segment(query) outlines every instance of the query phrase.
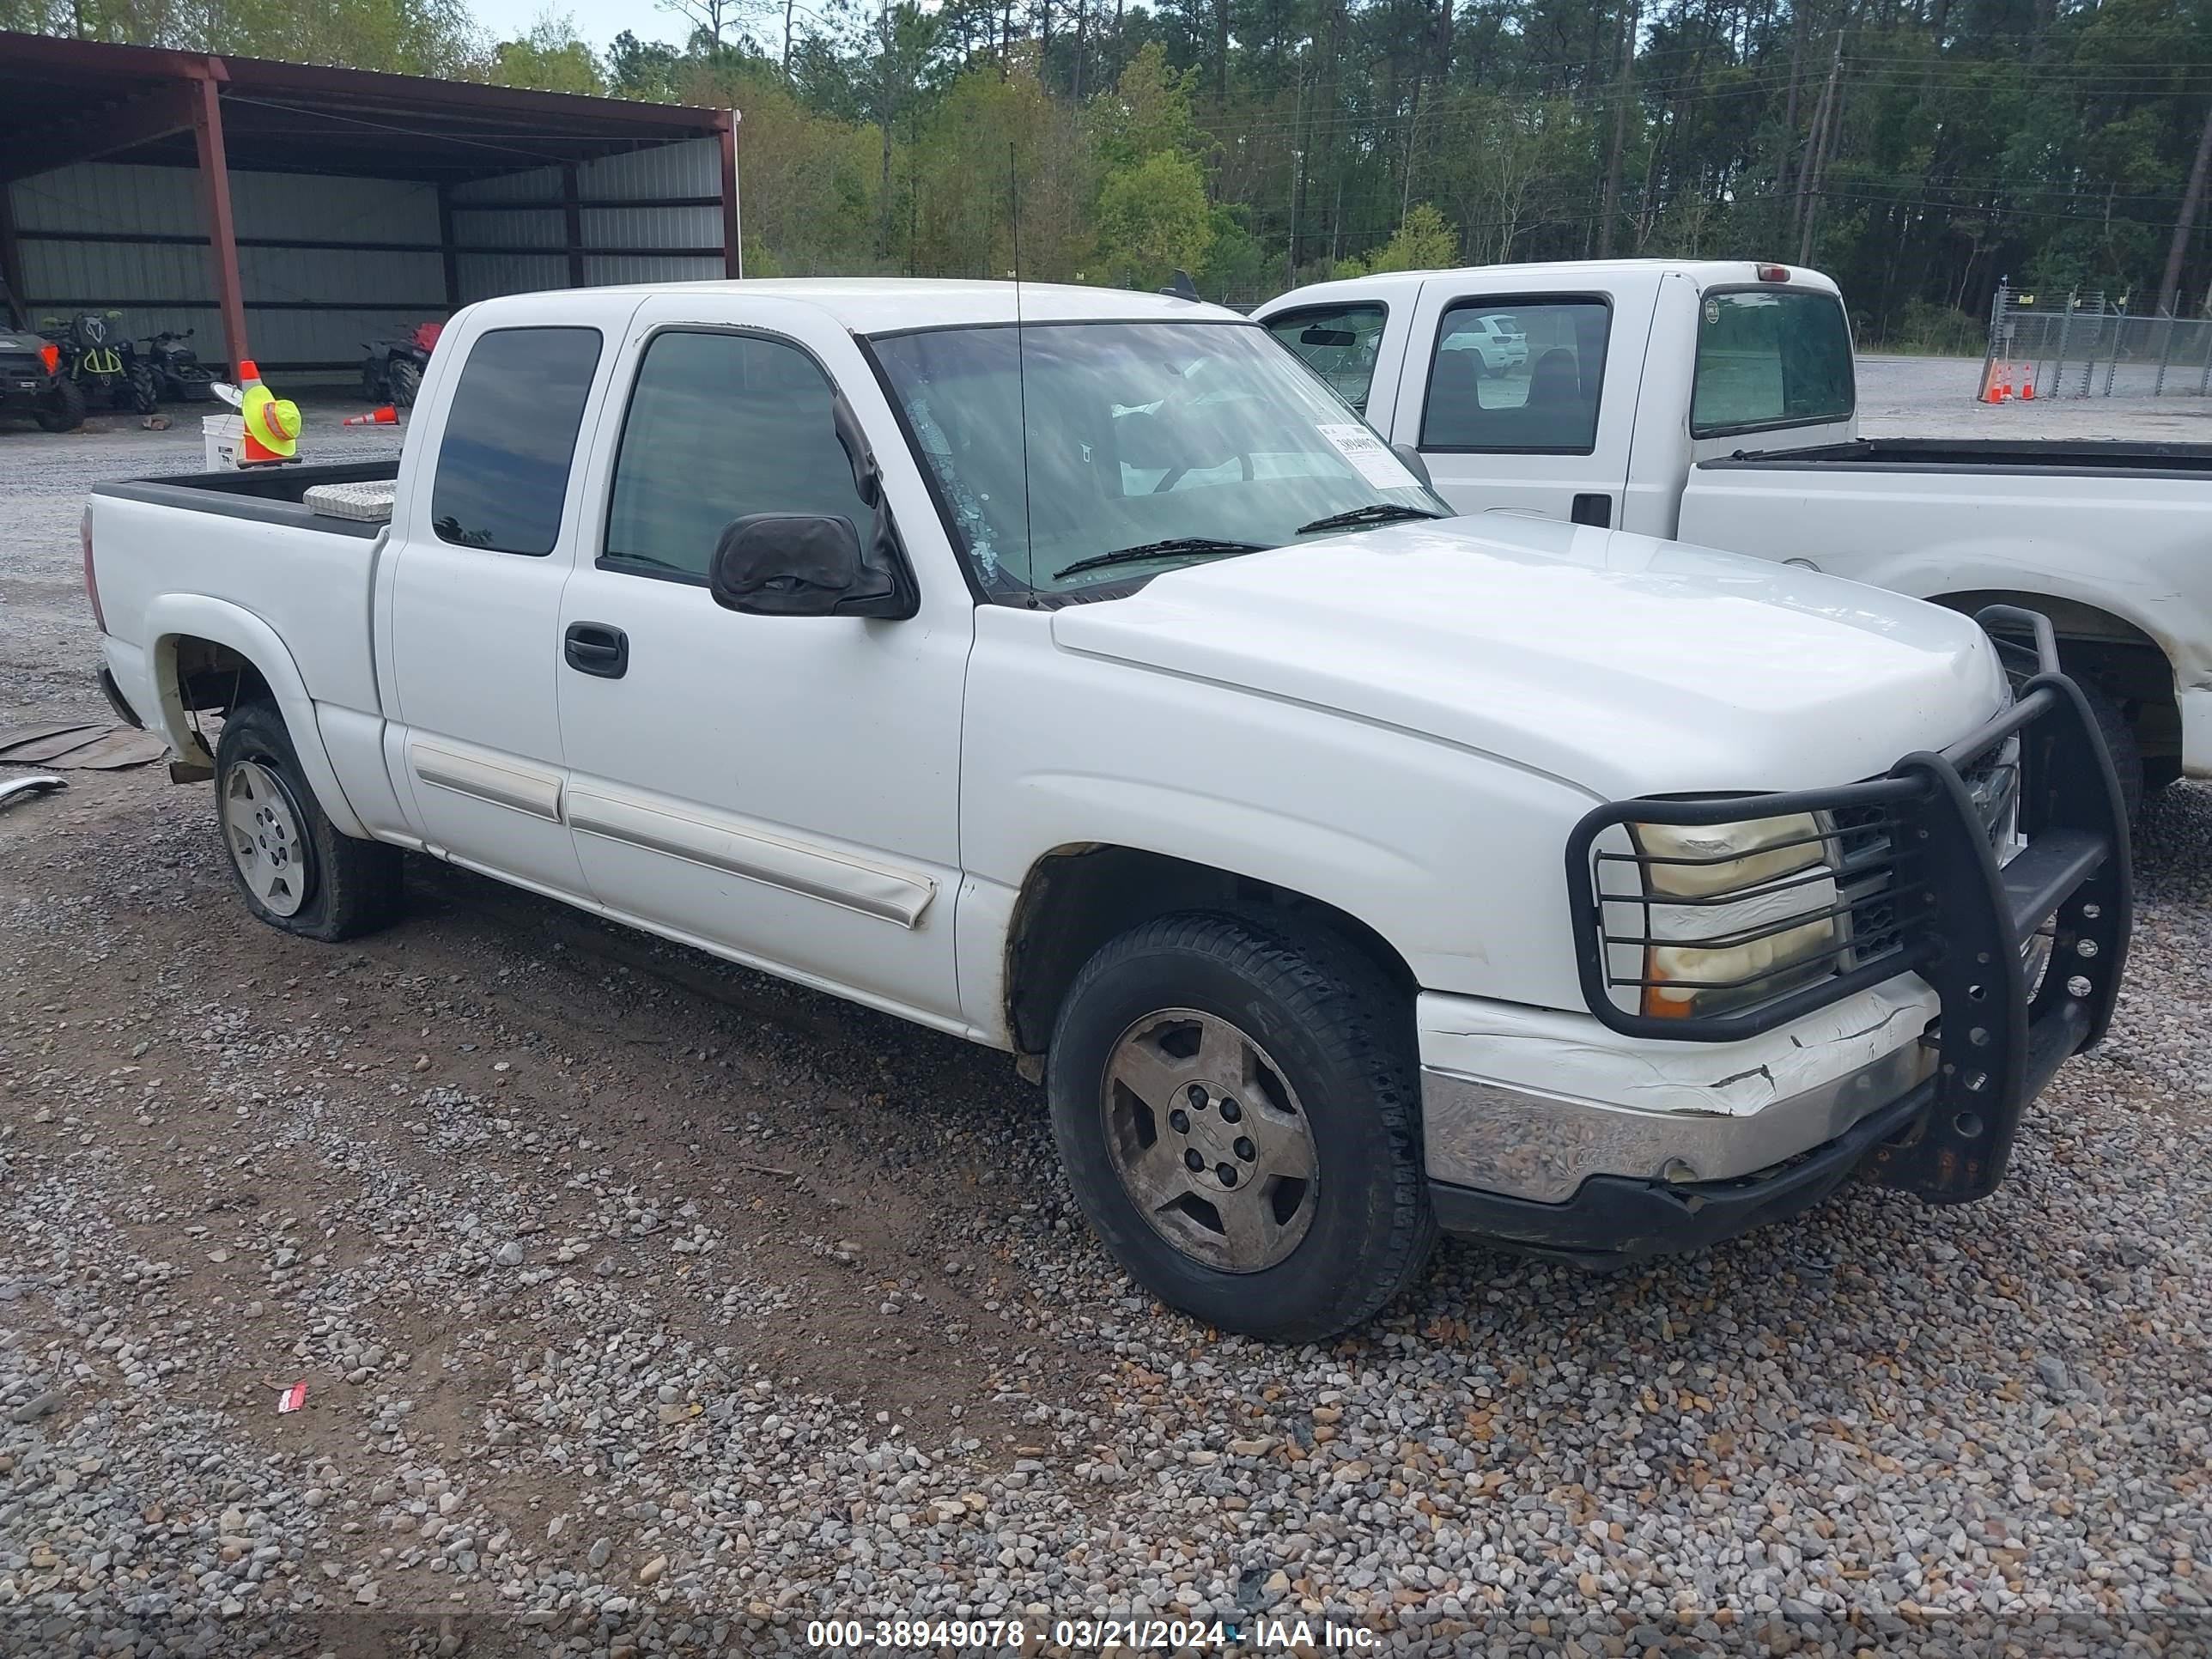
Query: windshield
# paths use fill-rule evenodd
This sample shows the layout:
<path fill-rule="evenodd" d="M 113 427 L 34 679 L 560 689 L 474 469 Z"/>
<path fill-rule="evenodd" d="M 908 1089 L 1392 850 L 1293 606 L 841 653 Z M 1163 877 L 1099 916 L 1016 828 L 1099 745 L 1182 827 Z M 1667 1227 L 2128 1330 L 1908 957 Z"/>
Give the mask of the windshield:
<path fill-rule="evenodd" d="M 880 337 L 872 343 L 952 519 L 956 539 L 988 597 L 1000 601 L 1076 592 L 1146 578 L 1176 566 L 1385 520 L 1449 513 L 1344 404 L 1257 326 L 1202 323 L 1033 325 L 1018 331 L 1006 325 Z M 1326 528 L 1318 524 L 1350 513 L 1353 522 Z"/>

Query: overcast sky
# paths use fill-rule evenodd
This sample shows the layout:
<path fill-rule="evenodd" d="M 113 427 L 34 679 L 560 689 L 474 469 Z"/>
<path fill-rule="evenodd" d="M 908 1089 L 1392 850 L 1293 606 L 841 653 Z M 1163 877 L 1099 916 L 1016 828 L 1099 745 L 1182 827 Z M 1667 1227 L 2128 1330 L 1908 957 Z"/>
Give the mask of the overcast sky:
<path fill-rule="evenodd" d="M 471 0 L 471 11 L 499 40 L 524 35 L 545 12 L 573 16 L 577 33 L 597 51 L 604 52 L 616 34 L 628 27 L 642 40 L 664 40 L 676 43 L 684 38 L 690 27 L 683 18 L 646 0 L 570 0 L 549 6 L 544 0 Z"/>

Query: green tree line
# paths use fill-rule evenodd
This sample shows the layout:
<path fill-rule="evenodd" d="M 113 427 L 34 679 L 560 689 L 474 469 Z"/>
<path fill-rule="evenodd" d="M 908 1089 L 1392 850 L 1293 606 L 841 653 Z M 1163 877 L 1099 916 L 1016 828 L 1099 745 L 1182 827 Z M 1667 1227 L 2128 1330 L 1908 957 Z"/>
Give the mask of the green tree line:
<path fill-rule="evenodd" d="M 600 52 L 551 15 L 520 40 L 489 39 L 458 0 L 315 0 L 246 12 L 206 0 L 0 0 L 0 26 L 739 108 L 750 271 L 1004 275 L 1018 265 L 1026 277 L 1153 285 L 1183 268 L 1208 296 L 1251 303 L 1294 283 L 1375 269 L 1618 255 L 1757 257 L 1817 265 L 1839 278 L 1866 339 L 1966 346 L 2000 276 L 2044 289 L 2101 288 L 2142 312 L 2203 314 L 2212 277 L 2203 204 L 2212 151 L 2212 0 L 663 0 L 662 27 L 626 31 Z"/>

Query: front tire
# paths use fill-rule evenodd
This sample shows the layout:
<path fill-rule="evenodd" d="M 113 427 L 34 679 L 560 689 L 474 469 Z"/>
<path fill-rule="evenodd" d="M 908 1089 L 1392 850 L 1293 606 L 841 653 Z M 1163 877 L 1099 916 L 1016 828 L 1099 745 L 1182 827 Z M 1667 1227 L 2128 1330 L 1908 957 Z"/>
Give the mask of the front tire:
<path fill-rule="evenodd" d="M 216 784 L 219 831 L 228 861 L 252 914 L 271 927 L 300 936 L 332 943 L 380 929 L 396 919 L 401 908 L 402 861 L 398 848 L 345 836 L 332 825 L 305 779 L 283 716 L 272 702 L 252 702 L 236 708 L 223 726 L 216 752 Z"/>
<path fill-rule="evenodd" d="M 1427 1260 L 1437 1233 L 1420 1161 L 1418 1081 L 1409 1006 L 1374 968 L 1341 945 L 1231 915 L 1189 912 L 1155 920 L 1109 943 L 1082 969 L 1061 1006 L 1046 1077 L 1056 1140 L 1079 1206 L 1103 1243 L 1138 1282 L 1164 1301 L 1221 1329 L 1279 1341 L 1321 1341 L 1365 1323 L 1411 1284 Z"/>
<path fill-rule="evenodd" d="M 150 365 L 135 362 L 127 371 L 128 399 L 133 411 L 143 416 L 153 413 L 158 409 L 159 397 L 156 380 Z"/>
<path fill-rule="evenodd" d="M 412 362 L 396 359 L 390 364 L 386 377 L 390 392 L 389 403 L 396 408 L 408 408 L 413 405 L 419 392 L 422 371 Z"/>
<path fill-rule="evenodd" d="M 86 401 L 82 389 L 73 379 L 61 378 L 56 380 L 50 406 L 42 406 L 35 411 L 35 418 L 42 429 L 50 433 L 60 433 L 76 430 L 82 426 L 86 417 Z"/>

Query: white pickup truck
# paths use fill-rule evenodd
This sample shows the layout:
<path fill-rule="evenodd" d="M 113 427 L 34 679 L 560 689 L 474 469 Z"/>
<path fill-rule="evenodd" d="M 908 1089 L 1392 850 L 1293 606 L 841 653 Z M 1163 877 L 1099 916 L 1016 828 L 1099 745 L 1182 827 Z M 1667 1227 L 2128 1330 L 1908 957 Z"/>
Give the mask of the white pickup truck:
<path fill-rule="evenodd" d="M 212 775 L 223 849 L 255 914 L 288 932 L 335 940 L 394 916 L 408 848 L 1017 1054 L 1046 1081 L 1057 1139 L 1085 1213 L 1139 1283 L 1215 1326 L 1279 1339 L 1317 1339 L 1366 1320 L 1412 1279 L 1441 1227 L 1592 1263 L 1700 1244 L 1811 1205 L 1856 1170 L 1941 1202 L 1992 1189 L 2025 1106 L 2111 1014 L 2130 919 L 2126 842 L 2108 757 L 2049 640 L 2016 697 L 1991 636 L 1965 616 L 1809 572 L 1614 532 L 1499 517 L 1457 519 L 1264 330 L 1225 311 L 1152 295 L 990 284 L 854 281 L 607 289 L 491 300 L 457 316 L 427 373 L 382 523 L 328 515 L 320 487 L 372 497 L 393 467 L 313 466 L 104 485 L 90 499 L 84 552 L 111 695 L 167 737 L 184 776 Z"/>
<path fill-rule="evenodd" d="M 2212 445 L 1858 439 L 1850 328 L 1834 283 L 1819 273 L 1742 262 L 1636 260 L 1397 273 L 1306 287 L 1268 302 L 1256 314 L 1392 441 L 1418 449 L 1438 492 L 1463 514 L 1505 509 L 1682 539 L 1809 567 L 1975 612 L 1998 603 L 2045 613 L 2105 725 L 2129 803 L 2184 775 L 2212 778 Z M 1502 362 L 1494 343 L 1502 331 L 1526 339 L 1522 361 Z"/>

